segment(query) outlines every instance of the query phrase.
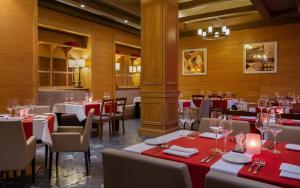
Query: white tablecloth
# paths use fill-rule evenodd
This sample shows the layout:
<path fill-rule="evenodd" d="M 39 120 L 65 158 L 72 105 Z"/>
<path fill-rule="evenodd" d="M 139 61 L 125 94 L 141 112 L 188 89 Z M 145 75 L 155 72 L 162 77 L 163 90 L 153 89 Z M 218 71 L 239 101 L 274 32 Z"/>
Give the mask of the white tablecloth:
<path fill-rule="evenodd" d="M 133 103 L 140 102 L 141 102 L 141 97 L 134 97 L 133 102 Z"/>
<path fill-rule="evenodd" d="M 64 113 L 75 114 L 80 122 L 86 119 L 85 109 L 85 105 L 83 104 L 77 104 L 61 103 L 57 103 L 55 104 L 54 104 L 52 112 L 55 113 Z"/>

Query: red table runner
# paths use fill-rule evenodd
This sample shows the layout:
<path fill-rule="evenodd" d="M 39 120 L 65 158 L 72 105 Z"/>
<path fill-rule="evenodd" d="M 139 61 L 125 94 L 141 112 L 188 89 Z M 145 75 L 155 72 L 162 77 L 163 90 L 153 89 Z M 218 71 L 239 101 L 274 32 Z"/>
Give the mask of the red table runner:
<path fill-rule="evenodd" d="M 33 117 L 28 117 L 22 120 L 22 124 L 24 129 L 26 139 L 30 138 L 33 134 Z M 54 126 L 55 116 L 53 115 L 49 116 L 48 117 L 48 128 L 50 133 L 52 133 L 54 130 Z"/>
<path fill-rule="evenodd" d="M 215 147 L 215 140 L 213 139 L 204 138 L 198 137 L 193 139 L 189 138 L 182 138 L 184 137 L 174 140 L 169 143 L 171 145 L 176 145 L 184 147 L 195 148 L 199 149 L 199 153 L 194 155 L 189 158 L 178 157 L 173 155 L 164 154 L 163 151 L 155 152 L 153 152 L 157 149 L 156 147 L 145 151 L 142 154 L 159 158 L 171 160 L 184 163 L 187 164 L 191 178 L 193 186 L 193 188 L 204 188 L 205 175 L 209 170 L 211 165 L 220 158 L 220 156 L 213 160 L 208 163 L 202 163 L 199 161 L 211 153 L 211 149 Z M 219 140 L 218 140 L 220 149 L 221 148 L 223 148 L 224 144 L 223 139 Z M 228 142 L 228 148 L 232 148 L 235 144 L 232 142 Z"/>
<path fill-rule="evenodd" d="M 169 143 L 171 145 L 175 145 L 192 148 L 197 148 L 200 152 L 188 158 L 185 158 L 172 155 L 165 154 L 161 151 L 156 152 L 157 147 L 142 152 L 142 154 L 154 157 L 185 163 L 188 167 L 192 182 L 194 188 L 204 188 L 205 176 L 209 171 L 211 166 L 222 157 L 220 155 L 209 163 L 202 163 L 199 161 L 211 153 L 211 149 L 215 147 L 215 141 L 216 140 L 198 137 L 193 139 L 185 138 L 181 138 L 174 140 Z M 284 147 L 285 144 L 279 144 L 278 147 L 283 153 L 278 155 L 273 154 L 268 151 L 262 151 L 262 155 L 255 155 L 254 158 L 258 157 L 266 161 L 266 166 L 261 169 L 258 174 L 249 173 L 247 170 L 252 163 L 247 164 L 242 168 L 238 174 L 238 176 L 247 178 L 268 183 L 285 187 L 300 187 L 300 181 L 284 178 L 279 177 L 279 167 L 282 162 L 291 163 L 291 164 L 300 165 L 300 152 L 290 151 L 286 150 Z M 233 142 L 228 142 L 227 148 L 229 150 L 234 147 L 235 143 Z M 219 144 L 219 148 L 223 149 L 224 143 L 224 139 L 218 140 Z"/>
<path fill-rule="evenodd" d="M 212 100 L 211 107 L 214 108 L 219 108 L 225 110 L 227 109 L 227 100 Z"/>
<path fill-rule="evenodd" d="M 85 113 L 87 117 L 88 115 L 88 114 L 91 109 L 95 109 L 94 114 L 96 115 L 100 115 L 100 104 L 94 103 L 90 104 L 86 104 L 85 107 Z"/>

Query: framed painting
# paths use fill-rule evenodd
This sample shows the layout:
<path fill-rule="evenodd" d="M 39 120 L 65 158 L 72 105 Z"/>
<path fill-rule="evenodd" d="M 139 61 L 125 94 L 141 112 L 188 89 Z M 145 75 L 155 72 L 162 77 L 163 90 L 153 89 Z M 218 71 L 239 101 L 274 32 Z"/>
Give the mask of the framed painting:
<path fill-rule="evenodd" d="M 243 72 L 246 74 L 269 73 L 277 73 L 277 65 L 278 61 L 277 50 L 277 44 L 276 40 L 271 42 L 266 42 L 252 43 L 244 44 L 243 47 Z"/>
<path fill-rule="evenodd" d="M 207 75 L 207 49 L 205 48 L 198 48 L 196 49 L 184 49 L 182 52 L 182 75 Z"/>

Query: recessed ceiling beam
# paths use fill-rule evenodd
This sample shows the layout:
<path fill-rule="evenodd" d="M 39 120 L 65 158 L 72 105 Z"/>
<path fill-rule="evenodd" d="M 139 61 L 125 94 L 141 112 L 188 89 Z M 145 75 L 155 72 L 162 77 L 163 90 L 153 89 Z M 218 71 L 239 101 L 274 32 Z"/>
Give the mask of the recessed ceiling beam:
<path fill-rule="evenodd" d="M 220 11 L 210 12 L 202 14 L 200 14 L 189 16 L 179 18 L 179 21 L 182 22 L 186 21 L 197 20 L 207 18 L 211 18 L 218 17 L 231 14 L 243 13 L 247 12 L 251 12 L 256 11 L 255 7 L 253 5 L 249 5 L 249 6 L 240 7 L 236 8 L 222 10 Z"/>
<path fill-rule="evenodd" d="M 257 10 L 259 11 L 263 18 L 268 19 L 270 19 L 272 16 L 270 12 L 268 10 L 263 1 L 264 0 L 250 0 Z"/>
<path fill-rule="evenodd" d="M 248 29 L 262 27 L 276 25 L 281 25 L 293 23 L 300 23 L 300 18 L 298 15 L 297 17 L 289 19 L 290 20 L 283 19 L 279 19 L 263 20 L 251 22 L 239 24 L 233 25 L 229 25 L 228 27 L 231 31 Z M 180 32 L 180 37 L 184 37 L 197 36 L 197 30 L 193 30 L 191 31 Z"/>
<path fill-rule="evenodd" d="M 186 2 L 182 3 L 179 3 L 179 10 L 183 10 L 193 8 L 199 6 L 210 4 L 211 4 L 223 1 L 230 1 L 228 0 L 193 0 L 191 1 Z"/>

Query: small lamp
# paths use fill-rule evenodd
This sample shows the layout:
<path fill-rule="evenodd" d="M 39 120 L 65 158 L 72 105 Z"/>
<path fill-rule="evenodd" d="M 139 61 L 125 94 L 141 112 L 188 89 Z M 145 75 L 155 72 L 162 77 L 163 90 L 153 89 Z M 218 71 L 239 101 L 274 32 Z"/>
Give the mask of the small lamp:
<path fill-rule="evenodd" d="M 255 134 L 249 133 L 250 134 L 246 134 L 246 153 L 251 154 L 260 154 L 261 150 L 261 143 L 260 136 L 259 134 Z"/>
<path fill-rule="evenodd" d="M 141 72 L 141 66 L 139 66 L 141 65 L 137 66 L 137 72 Z"/>
<path fill-rule="evenodd" d="M 74 85 L 75 84 L 74 75 L 74 68 L 76 64 L 76 60 L 74 59 L 69 59 L 68 62 L 68 67 L 72 68 L 72 84 Z"/>
<path fill-rule="evenodd" d="M 120 63 L 115 63 L 115 70 L 118 71 L 120 70 Z"/>
<path fill-rule="evenodd" d="M 132 66 L 132 72 L 136 73 L 137 71 L 137 67 L 136 66 Z"/>
<path fill-rule="evenodd" d="M 133 71 L 133 66 L 129 66 L 129 73 L 132 73 Z"/>

